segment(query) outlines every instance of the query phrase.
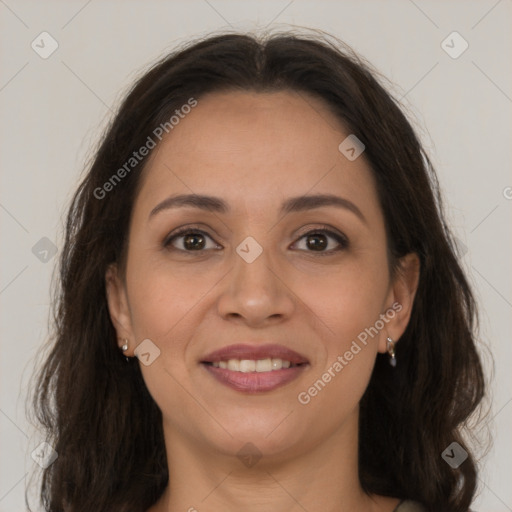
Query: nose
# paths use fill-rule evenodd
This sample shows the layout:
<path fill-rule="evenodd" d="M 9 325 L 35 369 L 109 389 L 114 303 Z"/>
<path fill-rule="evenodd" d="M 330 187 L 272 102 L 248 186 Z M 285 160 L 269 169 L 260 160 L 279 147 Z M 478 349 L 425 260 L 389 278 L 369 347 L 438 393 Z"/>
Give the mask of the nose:
<path fill-rule="evenodd" d="M 293 286 L 290 282 L 282 265 L 278 265 L 272 260 L 269 250 L 263 249 L 262 253 L 253 261 L 249 262 L 234 252 L 234 266 L 225 278 L 225 286 L 218 301 L 218 312 L 225 319 L 231 320 L 236 319 L 250 327 L 263 327 L 267 325 L 278 323 L 290 318 L 295 308 L 296 300 L 292 290 Z"/>

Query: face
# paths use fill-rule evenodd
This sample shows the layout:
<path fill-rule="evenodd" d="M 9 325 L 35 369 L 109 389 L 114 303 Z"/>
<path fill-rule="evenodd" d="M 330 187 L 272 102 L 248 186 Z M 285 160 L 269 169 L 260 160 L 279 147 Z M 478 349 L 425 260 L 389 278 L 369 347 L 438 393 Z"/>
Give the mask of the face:
<path fill-rule="evenodd" d="M 363 154 L 354 160 L 347 159 L 337 147 L 349 134 L 321 100 L 292 92 L 268 93 L 232 92 L 205 96 L 152 153 L 132 213 L 125 276 L 121 277 L 113 266 L 106 275 L 109 309 L 120 340 L 129 339 L 128 357 L 142 341 L 140 363 L 146 386 L 163 413 L 166 444 L 178 443 L 233 455 L 248 441 L 269 457 L 293 456 L 337 435 L 356 432 L 359 402 L 370 378 L 377 352 L 386 351 L 386 336 L 397 341 L 407 325 L 417 280 L 417 260 L 411 254 L 402 261 L 403 272 L 394 279 L 390 277 L 384 221 L 371 170 Z M 168 198 L 190 194 L 216 198 L 201 209 L 191 202 L 171 203 Z"/>

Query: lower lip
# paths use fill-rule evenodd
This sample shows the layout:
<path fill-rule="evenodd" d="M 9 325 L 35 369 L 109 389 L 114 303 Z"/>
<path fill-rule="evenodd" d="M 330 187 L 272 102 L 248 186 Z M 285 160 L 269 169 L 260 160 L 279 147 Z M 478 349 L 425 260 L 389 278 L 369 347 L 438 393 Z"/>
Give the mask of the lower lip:
<path fill-rule="evenodd" d="M 207 364 L 202 365 L 219 381 L 232 389 L 243 392 L 252 393 L 271 391 L 288 383 L 295 379 L 300 375 L 307 365 L 296 366 L 285 369 L 275 370 L 267 372 L 239 372 L 212 366 Z"/>

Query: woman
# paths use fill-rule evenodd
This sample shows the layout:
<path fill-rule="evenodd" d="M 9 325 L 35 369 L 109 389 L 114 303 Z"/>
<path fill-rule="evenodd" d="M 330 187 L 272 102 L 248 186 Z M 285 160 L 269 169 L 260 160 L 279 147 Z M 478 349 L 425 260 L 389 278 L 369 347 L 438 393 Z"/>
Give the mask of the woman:
<path fill-rule="evenodd" d="M 196 41 L 165 58 L 139 79 L 122 104 L 71 204 L 61 261 L 54 344 L 42 368 L 35 402 L 57 457 L 44 471 L 41 494 L 47 511 L 326 511 L 467 511 L 475 493 L 477 467 L 460 431 L 484 395 L 484 381 L 474 336 L 475 303 L 443 217 L 435 173 L 412 128 L 396 103 L 378 82 L 376 72 L 344 46 L 322 38 L 287 34 L 264 37 L 227 34 Z"/>

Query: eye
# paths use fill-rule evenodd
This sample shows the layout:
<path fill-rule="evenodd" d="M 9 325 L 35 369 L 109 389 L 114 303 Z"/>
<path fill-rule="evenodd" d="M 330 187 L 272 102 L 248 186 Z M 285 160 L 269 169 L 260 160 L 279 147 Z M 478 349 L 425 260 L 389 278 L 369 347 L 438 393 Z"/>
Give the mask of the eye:
<path fill-rule="evenodd" d="M 185 227 L 170 234 L 163 242 L 163 246 L 167 248 L 172 245 L 172 249 L 188 252 L 201 252 L 205 249 L 214 249 L 220 247 L 216 244 L 212 247 L 206 247 L 206 239 L 213 241 L 211 237 L 202 230 L 189 227 Z M 179 242 L 175 245 L 173 242 Z"/>
<path fill-rule="evenodd" d="M 316 252 L 320 255 L 329 255 L 347 248 L 349 244 L 348 240 L 344 235 L 325 228 L 321 228 L 319 229 L 311 230 L 300 237 L 299 241 L 305 239 L 305 247 L 310 250 L 306 252 Z M 329 239 L 337 241 L 338 247 L 332 248 L 328 250 L 324 250 L 329 244 Z"/>
<path fill-rule="evenodd" d="M 185 252 L 203 252 L 207 249 L 221 249 L 207 233 L 202 230 L 188 226 L 177 230 L 168 235 L 164 241 L 163 246 L 170 249 Z M 330 229 L 324 228 L 317 228 L 306 233 L 300 236 L 299 241 L 305 240 L 305 249 L 299 248 L 308 252 L 315 252 L 319 255 L 329 255 L 347 248 L 349 244 L 348 240 L 343 234 L 335 232 Z M 329 245 L 329 239 L 335 241 L 339 246 L 325 250 Z M 213 246 L 207 247 L 207 240 L 213 241 Z"/>

